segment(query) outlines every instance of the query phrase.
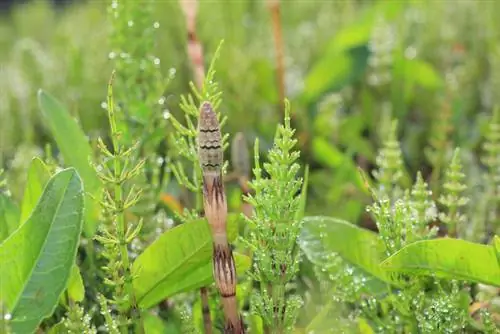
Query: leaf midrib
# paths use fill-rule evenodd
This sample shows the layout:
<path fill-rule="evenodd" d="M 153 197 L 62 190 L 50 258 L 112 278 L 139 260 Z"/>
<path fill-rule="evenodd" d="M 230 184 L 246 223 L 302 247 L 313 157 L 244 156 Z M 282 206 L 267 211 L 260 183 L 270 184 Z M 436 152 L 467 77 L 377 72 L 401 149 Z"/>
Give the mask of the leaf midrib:
<path fill-rule="evenodd" d="M 36 264 L 40 258 L 42 254 L 48 239 L 48 236 L 44 240 L 43 244 L 37 257 L 27 278 L 22 286 L 14 304 L 13 310 L 12 314 L 14 314 L 22 294 L 31 278 L 32 277 L 36 267 Z M 46 236 L 50 235 L 51 230 L 52 230 L 55 219 L 60 211 L 61 205 L 64 200 L 66 194 L 74 175 L 73 171 L 70 173 L 72 174 L 67 183 L 60 199 L 59 203 L 57 204 L 57 208 L 53 216 L 48 230 Z M 35 209 L 26 222 L 27 224 L 33 216 Z M 41 199 L 44 194 L 43 191 L 37 204 L 40 203 Z M 48 189 L 48 187 L 45 188 Z"/>

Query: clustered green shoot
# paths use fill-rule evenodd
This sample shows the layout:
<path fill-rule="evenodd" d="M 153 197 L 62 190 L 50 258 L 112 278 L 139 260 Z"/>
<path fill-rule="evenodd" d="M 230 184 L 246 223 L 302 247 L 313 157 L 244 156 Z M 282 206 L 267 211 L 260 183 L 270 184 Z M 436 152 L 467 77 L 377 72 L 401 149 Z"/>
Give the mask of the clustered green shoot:
<path fill-rule="evenodd" d="M 461 227 L 462 224 L 466 222 L 466 216 L 460 211 L 468 202 L 468 198 L 461 195 L 467 187 L 464 183 L 465 174 L 462 171 L 462 166 L 460 160 L 459 150 L 456 148 L 451 163 L 445 174 L 445 177 L 443 187 L 445 191 L 443 192 L 438 201 L 446 208 L 446 212 L 441 212 L 439 215 L 440 221 L 444 223 L 448 226 L 448 235 L 453 236 L 457 236 L 457 229 Z"/>
<path fill-rule="evenodd" d="M 70 305 L 66 318 L 62 319 L 61 325 L 64 326 L 65 332 L 70 333 L 95 334 L 97 334 L 97 330 L 92 323 L 92 318 L 89 313 L 85 313 L 83 306 L 77 305 Z"/>
<path fill-rule="evenodd" d="M 133 278 L 131 274 L 131 261 L 129 253 L 129 245 L 139 233 L 142 227 L 142 220 L 132 221 L 126 213 L 139 201 L 142 190 L 137 188 L 134 183 L 135 178 L 143 171 L 144 160 L 136 164 L 131 163 L 131 156 L 138 145 L 128 148 L 122 144 L 121 132 L 118 130 L 115 112 L 111 78 L 108 88 L 108 97 L 107 101 L 109 122 L 111 132 L 112 150 L 108 149 L 104 142 L 99 137 L 98 144 L 101 154 L 101 161 L 93 166 L 104 186 L 103 196 L 100 201 L 104 223 L 100 225 L 99 234 L 95 237 L 103 246 L 102 255 L 108 263 L 102 268 L 105 274 L 104 283 L 110 287 L 111 297 L 107 300 L 101 299 L 101 307 L 110 303 L 117 313 L 116 317 L 109 314 L 105 317 L 108 330 L 119 328 L 121 333 L 127 333 L 130 324 L 138 324 L 139 333 L 143 331 L 139 313 L 130 311 L 136 307 L 136 303 L 133 288 Z M 105 308 L 101 312 L 109 312 Z"/>
<path fill-rule="evenodd" d="M 290 117 L 289 102 L 285 100 L 285 115 L 284 124 L 279 125 L 274 140 L 274 144 L 268 154 L 268 161 L 261 167 L 258 140 L 255 145 L 255 155 L 254 180 L 249 184 L 255 194 L 246 196 L 245 200 L 254 207 L 255 213 L 251 218 L 246 218 L 250 228 L 250 232 L 246 243 L 251 249 L 254 259 L 254 265 L 252 275 L 254 280 L 260 283 L 260 291 L 255 294 L 251 304 L 253 312 L 261 317 L 266 327 L 273 333 L 285 333 L 291 331 L 296 320 L 298 311 L 302 303 L 300 297 L 288 294 L 287 287 L 294 279 L 299 269 L 299 256 L 296 244 L 301 225 L 297 215 L 300 203 L 300 198 L 297 194 L 301 188 L 302 180 L 296 176 L 300 168 L 297 162 L 300 152 L 292 150 L 298 141 L 293 138 L 295 130 L 290 127 Z M 268 177 L 263 177 L 263 172 L 267 173 Z"/>
<path fill-rule="evenodd" d="M 443 170 L 446 166 L 446 158 L 451 146 L 450 135 L 453 129 L 451 122 L 452 122 L 452 109 L 449 101 L 443 101 L 438 112 L 434 113 L 435 116 L 433 117 L 430 130 L 428 146 L 424 150 L 427 159 L 432 167 L 432 170 L 430 180 L 431 187 L 435 194 L 439 195 L 440 186 L 439 182 Z"/>
<path fill-rule="evenodd" d="M 486 217 L 486 221 L 489 232 L 498 233 L 498 225 L 497 221 L 498 213 L 498 209 L 500 201 L 500 108 L 496 107 L 490 120 L 487 131 L 485 135 L 485 141 L 483 145 L 484 154 L 482 160 L 487 169 L 485 180 L 486 192 L 488 211 Z"/>
<path fill-rule="evenodd" d="M 111 0 L 108 10 L 108 17 L 111 23 L 110 37 L 111 51 L 108 56 L 116 72 L 115 84 L 116 90 L 115 99 L 116 103 L 114 107 L 117 111 L 116 120 L 117 128 L 121 135 L 123 144 L 131 146 L 136 142 L 138 146 L 129 159 L 135 163 L 139 162 L 140 157 L 145 157 L 144 174 L 136 180 L 137 185 L 144 191 L 141 201 L 135 209 L 141 216 L 155 223 L 146 225 L 139 239 L 134 240 L 134 250 L 137 254 L 146 245 L 153 241 L 157 234 L 157 229 L 163 230 L 166 228 L 163 217 L 157 214 L 157 205 L 163 186 L 169 181 L 169 174 L 166 170 L 167 160 L 165 135 L 170 114 L 166 106 L 167 100 L 164 95 L 168 84 L 175 75 L 175 69 L 171 68 L 166 77 L 162 74 L 160 59 L 154 55 L 160 24 L 153 19 L 155 3 L 151 1 L 141 2 L 130 0 Z"/>
<path fill-rule="evenodd" d="M 388 135 L 383 144 L 383 147 L 376 158 L 376 163 L 379 168 L 372 173 L 378 185 L 378 195 L 376 196 L 392 199 L 399 197 L 401 193 L 402 178 L 404 177 L 404 168 L 402 154 L 399 142 L 397 139 L 397 121 L 393 121 L 391 124 Z"/>
<path fill-rule="evenodd" d="M 116 81 L 117 94 L 116 98 L 118 111 L 120 111 L 120 115 L 117 119 L 117 124 L 128 144 L 134 138 L 141 138 L 141 142 L 153 135 L 155 123 L 161 120 L 157 117 L 162 117 L 161 109 L 167 100 L 162 96 L 170 78 L 163 79 L 160 69 L 160 59 L 153 54 L 157 38 L 157 32 L 160 27 L 159 22 L 153 22 L 154 1 L 140 2 L 130 0 L 111 0 L 108 16 L 111 22 L 111 30 L 110 41 L 112 50 L 109 54 L 109 58 L 112 62 L 117 74 Z M 176 72 L 172 69 L 171 78 Z"/>
<path fill-rule="evenodd" d="M 332 273 L 332 268 L 328 268 L 326 273 L 331 281 L 326 290 L 333 293 L 337 302 L 349 303 L 350 307 L 342 309 L 348 316 L 343 319 L 353 319 L 362 318 L 368 320 L 375 332 L 380 333 L 420 332 L 429 333 L 459 333 L 468 325 L 468 308 L 470 297 L 469 287 L 464 282 L 421 276 L 399 276 L 401 288 L 377 295 L 370 293 L 366 295 L 368 278 L 364 274 L 355 272 L 351 266 L 341 260 L 329 261 L 337 273 Z M 385 246 L 387 256 L 392 255 L 406 245 L 415 241 L 433 238 L 438 234 L 437 219 L 448 226 L 448 234 L 456 232 L 456 227 L 464 221 L 463 210 L 468 200 L 463 194 L 466 187 L 463 182 L 464 177 L 457 148 L 445 175 L 439 202 L 445 210 L 440 213 L 428 185 L 424 180 L 421 173 L 417 173 L 414 185 L 407 190 L 401 182 L 404 171 L 402 155 L 396 135 L 396 123 L 394 122 L 391 129 L 376 160 L 377 170 L 373 173 L 377 183 L 375 189 L 371 189 L 374 201 L 368 208 L 377 225 L 379 237 Z M 325 277 L 324 273 L 319 273 L 318 277 Z"/>

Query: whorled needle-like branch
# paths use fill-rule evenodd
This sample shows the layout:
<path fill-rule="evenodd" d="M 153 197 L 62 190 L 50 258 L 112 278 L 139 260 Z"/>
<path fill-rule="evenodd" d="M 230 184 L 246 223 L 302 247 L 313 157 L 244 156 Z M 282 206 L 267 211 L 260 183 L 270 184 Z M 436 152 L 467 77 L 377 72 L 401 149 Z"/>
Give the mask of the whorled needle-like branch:
<path fill-rule="evenodd" d="M 213 239 L 213 275 L 221 297 L 226 321 L 225 326 L 225 333 L 244 333 L 244 326 L 238 311 L 236 295 L 236 285 L 237 281 L 235 263 L 231 248 L 228 243 L 226 230 L 227 212 L 227 202 L 222 178 L 223 158 L 222 136 L 217 116 L 209 102 L 203 102 L 201 107 L 198 128 L 198 155 L 203 178 L 203 191 L 205 215 L 211 227 Z"/>

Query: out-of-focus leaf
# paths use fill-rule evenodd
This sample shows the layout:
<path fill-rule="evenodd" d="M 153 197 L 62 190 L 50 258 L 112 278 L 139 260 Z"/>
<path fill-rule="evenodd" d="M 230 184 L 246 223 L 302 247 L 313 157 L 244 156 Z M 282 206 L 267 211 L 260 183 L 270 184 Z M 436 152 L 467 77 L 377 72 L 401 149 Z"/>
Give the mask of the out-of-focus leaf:
<path fill-rule="evenodd" d="M 69 298 L 73 300 L 74 301 L 79 302 L 83 301 L 85 292 L 85 287 L 84 289 L 83 281 L 81 276 L 79 267 L 75 264 L 73 264 L 70 277 L 68 282 L 67 289 Z"/>
<path fill-rule="evenodd" d="M 388 2 L 379 2 L 366 10 L 365 14 L 361 16 L 360 20 L 344 28 L 333 36 L 332 40 L 327 46 L 322 58 L 316 63 L 308 74 L 305 80 L 304 96 L 307 103 L 313 103 L 319 99 L 324 93 L 337 91 L 346 86 L 351 84 L 360 78 L 364 74 L 369 56 L 369 51 L 367 46 L 372 34 L 373 29 L 380 18 L 390 21 L 395 17 L 400 14 L 404 6 L 402 2 L 390 1 Z"/>
<path fill-rule="evenodd" d="M 325 93 L 337 91 L 359 79 L 364 73 L 367 63 L 369 52 L 366 45 L 362 45 L 343 51 L 332 54 L 327 54 L 316 63 L 308 74 L 305 80 L 304 97 L 308 103 L 312 103 L 318 100 Z"/>
<path fill-rule="evenodd" d="M 333 145 L 321 137 L 315 137 L 312 142 L 312 150 L 315 160 L 319 162 L 328 167 L 333 168 L 338 167 L 345 162 L 345 158 L 344 154 Z"/>
<path fill-rule="evenodd" d="M 362 334 L 374 334 L 374 331 L 367 321 L 363 318 L 359 318 L 358 323 L 359 329 L 359 333 Z"/>
<path fill-rule="evenodd" d="M 19 225 L 20 210 L 17 206 L 12 200 L 12 198 L 3 193 L 0 193 L 0 243 L 13 233 Z"/>
<path fill-rule="evenodd" d="M 42 160 L 36 157 L 32 161 L 28 171 L 28 175 L 21 208 L 20 224 L 26 221 L 36 205 L 50 176 L 49 171 Z"/>
<path fill-rule="evenodd" d="M 38 102 L 43 115 L 48 125 L 62 155 L 66 165 L 74 167 L 78 172 L 84 183 L 86 192 L 98 199 L 101 189 L 101 185 L 94 169 L 90 166 L 89 161 L 92 155 L 92 150 L 87 138 L 82 130 L 63 105 L 57 100 L 46 92 L 39 90 L 38 95 Z M 99 209 L 97 203 L 89 196 L 85 196 L 85 218 L 84 231 L 87 236 L 92 236 L 95 232 L 98 219 Z"/>
<path fill-rule="evenodd" d="M 164 299 L 177 293 L 203 286 L 207 281 L 207 270 L 211 278 L 212 238 L 210 228 L 206 219 L 199 219 L 175 227 L 165 232 L 139 255 L 133 265 L 132 274 L 136 276 L 134 287 L 138 303 L 141 308 L 149 308 Z M 228 237 L 230 241 L 236 238 L 238 231 L 238 215 L 230 215 L 231 219 L 228 219 Z"/>
<path fill-rule="evenodd" d="M 435 90 L 444 86 L 444 81 L 430 63 L 419 59 L 407 59 L 403 57 L 396 62 L 395 61 L 396 66 L 394 72 L 402 78 L 403 78 L 405 86 L 410 89 L 415 85 L 430 90 Z"/>
<path fill-rule="evenodd" d="M 386 272 L 379 267 L 380 262 L 384 259 L 385 253 L 385 248 L 375 233 L 365 229 L 360 228 L 348 222 L 329 217 L 316 216 L 303 218 L 303 226 L 299 241 L 299 245 L 309 260 L 316 265 L 322 268 L 327 268 L 332 265 L 332 257 L 335 253 L 339 254 L 342 258 L 352 265 L 377 278 L 385 282 L 394 283 Z"/>
<path fill-rule="evenodd" d="M 497 257 L 497 259 L 500 267 L 500 237 L 496 235 L 494 236 L 493 245 L 494 245 Z"/>
<path fill-rule="evenodd" d="M 440 239 L 417 241 L 404 247 L 381 263 L 381 268 L 393 272 L 401 272 L 415 274 L 432 275 L 445 278 L 467 280 L 491 285 L 500 286 L 500 267 L 497 259 L 495 250 L 493 246 L 473 243 L 463 240 L 447 238 L 440 238 Z"/>
<path fill-rule="evenodd" d="M 51 315 L 55 308 L 61 294 L 65 288 L 75 259 L 78 242 L 82 227 L 83 205 L 83 192 L 82 183 L 74 168 L 70 168 L 55 174 L 49 181 L 35 209 L 29 219 L 24 223 L 7 239 L 0 246 L 0 298 L 6 306 L 12 317 L 10 324 L 14 333 L 32 333 L 42 320 Z"/>
<path fill-rule="evenodd" d="M 53 326 L 48 330 L 48 334 L 67 334 L 67 329 L 65 323 L 62 321 Z"/>
<path fill-rule="evenodd" d="M 351 25 L 347 26 L 334 35 L 332 40 L 327 47 L 326 54 L 331 54 L 336 52 L 343 51 L 366 44 L 369 42 L 373 29 L 378 19 L 382 18 L 387 21 L 390 21 L 401 13 L 403 7 L 403 3 L 398 1 L 389 1 L 387 2 L 379 2 L 367 9 L 365 13 L 361 15 L 359 21 L 355 22 Z"/>
<path fill-rule="evenodd" d="M 163 320 L 159 317 L 155 315 L 148 312 L 147 312 L 145 313 L 144 314 L 144 328 L 145 334 L 162 334 L 167 333 L 165 324 Z"/>

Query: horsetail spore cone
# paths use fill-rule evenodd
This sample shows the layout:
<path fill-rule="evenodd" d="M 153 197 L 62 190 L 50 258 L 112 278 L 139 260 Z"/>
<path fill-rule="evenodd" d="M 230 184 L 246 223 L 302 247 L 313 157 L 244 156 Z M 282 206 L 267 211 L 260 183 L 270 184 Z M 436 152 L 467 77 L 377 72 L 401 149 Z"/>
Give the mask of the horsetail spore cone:
<path fill-rule="evenodd" d="M 223 155 L 222 138 L 219 121 L 210 103 L 205 101 L 201 106 L 198 127 L 198 153 L 203 179 L 203 191 L 205 215 L 211 227 L 213 239 L 213 273 L 216 285 L 222 298 L 222 303 L 226 320 L 225 333 L 244 333 L 244 327 L 238 311 L 236 296 L 236 272 L 233 254 L 227 240 L 226 228 L 227 212 L 227 204 L 222 177 Z"/>

